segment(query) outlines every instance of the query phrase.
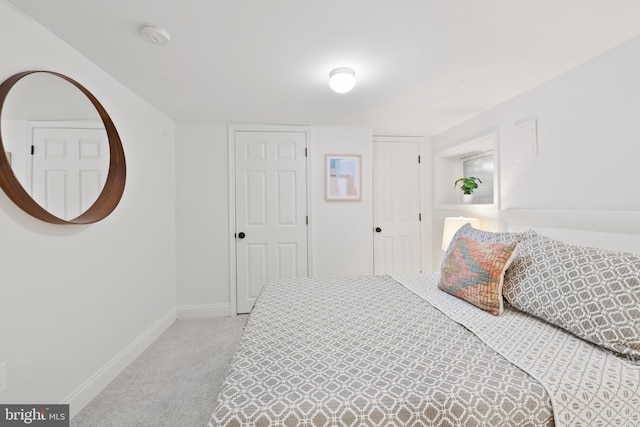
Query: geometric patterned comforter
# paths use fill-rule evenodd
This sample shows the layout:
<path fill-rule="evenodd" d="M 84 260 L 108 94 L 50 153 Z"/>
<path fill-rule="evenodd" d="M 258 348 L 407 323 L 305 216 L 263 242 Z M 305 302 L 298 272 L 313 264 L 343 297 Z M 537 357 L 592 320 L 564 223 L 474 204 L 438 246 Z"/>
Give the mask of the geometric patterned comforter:
<path fill-rule="evenodd" d="M 467 329 L 453 320 L 389 276 L 359 276 L 346 278 L 308 278 L 273 281 L 265 285 L 251 313 L 221 390 L 209 426 L 441 426 L 452 425 L 475 426 L 550 426 L 554 424 L 551 399 L 545 388 L 536 380 L 493 350 Z"/>
<path fill-rule="evenodd" d="M 465 302 L 437 289 L 438 274 L 407 275 L 394 275 L 394 278 L 455 321 L 465 326 L 505 358 L 537 379 L 547 390 L 552 401 L 556 426 L 640 426 L 640 364 L 618 356 L 559 328 L 510 307 L 499 318 L 481 310 L 475 309 Z"/>

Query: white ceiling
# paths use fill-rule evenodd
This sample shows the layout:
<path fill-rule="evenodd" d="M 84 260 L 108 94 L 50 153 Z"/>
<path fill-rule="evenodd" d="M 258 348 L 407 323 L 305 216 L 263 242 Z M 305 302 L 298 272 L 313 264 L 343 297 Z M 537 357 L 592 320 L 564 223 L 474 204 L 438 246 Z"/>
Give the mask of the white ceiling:
<path fill-rule="evenodd" d="M 178 121 L 203 121 L 368 126 L 379 132 L 435 134 L 496 105 L 640 34 L 640 0 L 101 0 L 10 0 L 11 2 L 170 117 Z M 358 83 L 352 92 L 341 95 L 331 92 L 327 83 L 330 69 L 347 66 L 357 71 Z M 170 31 L 173 41 L 166 47 L 153 46 L 138 34 L 142 24 L 161 25 Z"/>

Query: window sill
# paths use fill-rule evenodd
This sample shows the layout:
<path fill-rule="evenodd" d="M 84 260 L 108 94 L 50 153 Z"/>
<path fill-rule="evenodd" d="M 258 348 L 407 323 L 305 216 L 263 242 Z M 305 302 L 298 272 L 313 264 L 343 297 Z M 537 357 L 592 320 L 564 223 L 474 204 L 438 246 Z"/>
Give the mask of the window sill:
<path fill-rule="evenodd" d="M 494 204 L 485 204 L 463 203 L 455 203 L 451 204 L 438 204 L 435 209 L 440 210 L 497 210 L 497 204 L 493 203 Z"/>

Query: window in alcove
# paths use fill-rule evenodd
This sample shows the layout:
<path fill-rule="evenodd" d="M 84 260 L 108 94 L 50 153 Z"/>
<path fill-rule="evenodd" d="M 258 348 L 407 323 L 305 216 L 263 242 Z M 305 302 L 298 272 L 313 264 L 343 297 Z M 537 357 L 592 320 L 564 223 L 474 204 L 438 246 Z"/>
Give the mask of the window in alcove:
<path fill-rule="evenodd" d="M 464 177 L 478 177 L 482 182 L 479 186 L 473 193 L 473 204 L 490 204 L 494 203 L 494 161 L 493 150 L 489 150 L 481 153 L 475 154 L 462 158 L 463 174 Z"/>

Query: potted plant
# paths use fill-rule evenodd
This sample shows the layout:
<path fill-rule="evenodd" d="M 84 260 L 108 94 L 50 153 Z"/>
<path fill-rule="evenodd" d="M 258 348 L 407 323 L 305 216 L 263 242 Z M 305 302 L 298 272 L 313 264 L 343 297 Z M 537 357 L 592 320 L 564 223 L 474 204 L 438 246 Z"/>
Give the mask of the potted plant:
<path fill-rule="evenodd" d="M 454 188 L 457 188 L 459 186 L 463 193 L 463 203 L 471 203 L 473 199 L 473 191 L 478 188 L 478 184 L 483 182 L 477 177 L 463 177 L 456 180 L 454 184 Z"/>

